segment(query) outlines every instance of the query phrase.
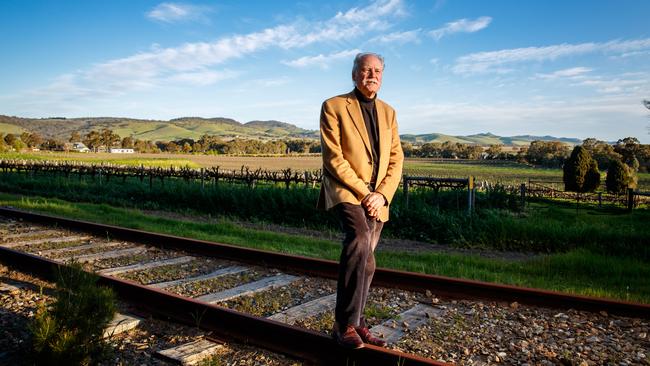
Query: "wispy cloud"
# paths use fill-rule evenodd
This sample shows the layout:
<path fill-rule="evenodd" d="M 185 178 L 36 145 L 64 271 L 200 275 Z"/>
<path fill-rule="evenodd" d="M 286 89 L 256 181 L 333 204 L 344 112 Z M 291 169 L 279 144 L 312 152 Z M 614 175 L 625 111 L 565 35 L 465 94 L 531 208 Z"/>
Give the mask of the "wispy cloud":
<path fill-rule="evenodd" d="M 549 74 L 537 74 L 537 77 L 543 79 L 551 79 L 570 78 L 574 78 L 582 76 L 587 73 L 593 71 L 593 69 L 585 67 L 575 67 L 566 69 L 559 70 Z"/>
<path fill-rule="evenodd" d="M 617 40 L 601 43 L 561 44 L 542 47 L 530 47 L 475 53 L 464 56 L 458 58 L 455 65 L 452 70 L 458 74 L 486 73 L 487 72 L 506 72 L 510 71 L 513 64 L 535 61 L 536 62 L 549 61 L 564 57 L 598 52 L 611 53 L 619 53 L 623 54 L 631 52 L 650 49 L 650 38 L 625 41 Z"/>
<path fill-rule="evenodd" d="M 36 91 L 60 99 L 60 93 L 89 98 L 111 95 L 119 95 L 133 90 L 140 91 L 154 88 L 174 82 L 201 86 L 237 76 L 231 72 L 213 70 L 216 66 L 224 64 L 230 60 L 240 58 L 271 48 L 291 49 L 304 47 L 321 42 L 338 41 L 343 38 L 360 37 L 372 31 L 383 30 L 391 25 L 391 20 L 405 14 L 401 0 L 378 0 L 362 8 L 353 8 L 322 21 L 302 21 L 279 25 L 254 32 L 223 37 L 213 42 L 200 42 L 188 43 L 175 47 L 163 48 L 157 45 L 149 50 L 126 57 L 107 61 L 77 72 L 65 75 L 64 82 L 59 80 Z M 170 21 L 190 16 L 191 11 L 171 3 L 163 3 L 148 14 Z M 308 65 L 315 62 L 314 58 L 306 57 L 295 61 L 295 66 Z M 323 56 L 325 63 L 353 52 Z"/>
<path fill-rule="evenodd" d="M 591 78 L 580 82 L 574 85 L 594 87 L 597 92 L 605 94 L 610 94 L 617 93 L 615 94 L 626 93 L 643 94 L 650 91 L 650 74 L 640 75 L 633 78 L 623 78 L 619 77 L 615 78 Z"/>
<path fill-rule="evenodd" d="M 314 66 L 320 67 L 321 69 L 325 69 L 329 68 L 330 63 L 343 59 L 350 60 L 352 56 L 354 56 L 362 51 L 358 49 L 354 49 L 350 50 L 346 50 L 334 53 L 327 55 L 320 54 L 316 56 L 305 56 L 294 60 L 288 61 L 283 61 L 284 64 L 293 67 L 300 68 L 304 68 Z"/>
<path fill-rule="evenodd" d="M 205 86 L 214 84 L 220 81 L 237 77 L 240 73 L 229 70 L 221 71 L 205 70 L 197 71 L 173 74 L 169 79 L 169 81 L 188 84 L 191 86 Z"/>
<path fill-rule="evenodd" d="M 395 32 L 379 36 L 373 38 L 368 42 L 391 43 L 398 43 L 402 44 L 407 43 L 419 43 L 419 35 L 421 31 L 419 28 L 415 30 L 400 32 Z"/>
<path fill-rule="evenodd" d="M 466 19 L 466 18 L 447 23 L 444 27 L 433 30 L 428 33 L 432 38 L 439 40 L 444 37 L 456 33 L 471 33 L 476 32 L 485 28 L 492 22 L 492 18 L 488 16 L 483 16 L 473 20 Z"/>
<path fill-rule="evenodd" d="M 157 21 L 168 23 L 174 23 L 190 21 L 196 21 L 206 22 L 210 21 L 206 15 L 214 10 L 212 8 L 205 6 L 200 6 L 183 3 L 169 3 L 165 2 L 158 5 L 147 13 L 146 16 L 150 19 Z"/>

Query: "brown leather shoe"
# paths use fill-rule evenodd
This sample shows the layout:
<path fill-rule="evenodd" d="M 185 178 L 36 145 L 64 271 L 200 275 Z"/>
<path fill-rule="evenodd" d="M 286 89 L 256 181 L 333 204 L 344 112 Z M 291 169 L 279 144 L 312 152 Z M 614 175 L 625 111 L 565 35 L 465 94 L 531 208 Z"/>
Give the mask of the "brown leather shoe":
<path fill-rule="evenodd" d="M 332 335 L 339 345 L 349 349 L 357 349 L 363 347 L 363 342 L 353 326 L 347 326 L 344 332 L 341 333 L 338 326 L 335 325 L 333 330 Z"/>
<path fill-rule="evenodd" d="M 380 338 L 375 336 L 371 333 L 367 327 L 357 327 L 355 329 L 357 333 L 362 340 L 364 342 L 373 345 L 381 347 L 385 347 L 386 345 L 386 341 Z"/>

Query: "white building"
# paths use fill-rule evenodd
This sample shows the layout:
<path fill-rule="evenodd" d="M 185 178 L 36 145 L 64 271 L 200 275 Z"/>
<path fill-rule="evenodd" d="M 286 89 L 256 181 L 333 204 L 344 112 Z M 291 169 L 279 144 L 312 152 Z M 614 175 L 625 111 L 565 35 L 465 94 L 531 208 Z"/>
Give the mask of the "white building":
<path fill-rule="evenodd" d="M 117 153 L 130 154 L 134 153 L 134 149 L 132 148 L 109 148 L 108 151 L 110 153 Z"/>
<path fill-rule="evenodd" d="M 70 150 L 80 152 L 89 152 L 90 150 L 84 143 L 80 142 L 73 142 L 71 147 Z"/>

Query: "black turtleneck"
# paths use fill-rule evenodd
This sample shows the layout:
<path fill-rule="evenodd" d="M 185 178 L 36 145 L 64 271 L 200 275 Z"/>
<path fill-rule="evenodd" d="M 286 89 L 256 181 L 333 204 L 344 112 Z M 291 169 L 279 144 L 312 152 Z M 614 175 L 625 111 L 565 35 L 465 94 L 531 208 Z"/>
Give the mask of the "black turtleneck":
<path fill-rule="evenodd" d="M 372 155 L 372 161 L 373 169 L 371 181 L 373 184 L 373 189 L 376 181 L 379 163 L 379 143 L 378 124 L 377 111 L 375 103 L 376 95 L 372 98 L 368 98 L 364 95 L 355 87 L 354 92 L 357 99 L 358 99 L 368 135 L 370 143 Z"/>

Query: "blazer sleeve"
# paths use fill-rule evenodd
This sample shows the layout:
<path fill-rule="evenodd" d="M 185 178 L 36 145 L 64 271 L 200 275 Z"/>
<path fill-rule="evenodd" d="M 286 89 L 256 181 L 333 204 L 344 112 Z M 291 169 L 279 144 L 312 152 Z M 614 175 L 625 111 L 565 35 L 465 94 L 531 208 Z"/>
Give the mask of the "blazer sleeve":
<path fill-rule="evenodd" d="M 390 204 L 399 185 L 401 180 L 403 165 L 403 160 L 404 158 L 402 149 L 395 114 L 393 111 L 390 124 L 391 128 L 391 146 L 388 166 L 386 175 L 375 191 L 382 194 L 386 199 L 388 204 Z"/>
<path fill-rule="evenodd" d="M 320 120 L 321 144 L 324 168 L 328 174 L 334 178 L 348 189 L 360 200 L 370 193 L 368 187 L 352 168 L 350 164 L 344 157 L 341 144 L 341 137 L 340 124 L 341 118 L 330 104 L 327 101 L 322 104 Z"/>

